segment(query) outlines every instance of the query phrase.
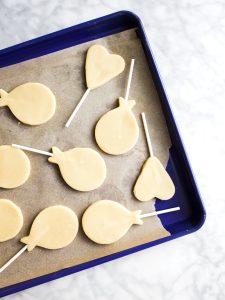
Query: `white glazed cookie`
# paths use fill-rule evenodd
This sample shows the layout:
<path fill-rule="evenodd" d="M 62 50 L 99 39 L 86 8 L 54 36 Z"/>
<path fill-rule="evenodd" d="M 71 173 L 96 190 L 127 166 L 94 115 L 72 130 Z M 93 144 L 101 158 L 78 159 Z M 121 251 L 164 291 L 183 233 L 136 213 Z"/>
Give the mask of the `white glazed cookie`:
<path fill-rule="evenodd" d="M 4 199 L 0 199 L 0 242 L 3 242 L 11 239 L 15 237 L 20 231 L 23 225 L 23 216 L 20 208 L 11 201 L 9 200 Z"/>
<path fill-rule="evenodd" d="M 31 170 L 30 162 L 27 156 L 22 150 L 18 149 L 12 147 L 7 145 L 2 145 L 4 146 L 0 146 L 0 187 L 8 189 L 13 188 L 20 186 L 25 183 L 28 178 L 30 174 L 30 168 Z"/>
<path fill-rule="evenodd" d="M 104 181 L 106 177 L 106 166 L 104 161 L 100 154 L 90 148 L 74 148 L 70 150 L 64 152 L 60 151 L 57 147 L 52 147 L 53 156 L 49 158 L 49 162 L 58 164 L 61 174 L 63 178 L 68 185 L 74 189 L 81 191 L 90 191 L 96 189 L 101 186 Z"/>
<path fill-rule="evenodd" d="M 135 118 L 133 114 L 132 109 L 135 104 L 134 100 L 127 101 L 121 97 L 119 99 L 119 107 L 112 110 L 103 115 L 97 123 L 95 130 L 95 138 L 98 145 L 103 151 L 109 154 L 116 155 L 120 155 L 126 153 L 134 147 L 137 142 L 139 134 L 139 128 Z"/>
<path fill-rule="evenodd" d="M 68 246 L 75 238 L 77 234 L 79 225 L 77 216 L 71 209 L 65 206 L 58 205 L 52 206 L 45 209 L 40 212 L 35 219 L 32 225 L 29 236 L 23 237 L 20 241 L 28 245 L 28 251 L 32 251 L 36 246 L 38 246 L 49 249 L 59 249 Z"/>
<path fill-rule="evenodd" d="M 127 232 L 133 224 L 138 224 L 142 226 L 143 222 L 140 217 L 141 210 L 135 211 L 130 211 L 120 204 L 114 201 L 108 200 L 101 200 L 94 203 L 87 208 L 83 215 L 82 220 L 82 226 L 85 233 L 91 240 L 99 244 L 110 244 L 115 242 L 122 238 Z"/>
<path fill-rule="evenodd" d="M 104 84 L 121 73 L 125 67 L 125 63 L 124 59 L 120 56 L 115 54 L 110 54 L 104 46 L 98 45 L 92 45 L 88 50 L 86 60 L 86 77 L 87 87 L 92 90 Z"/>
<path fill-rule="evenodd" d="M 31 125 L 38 125 L 42 124 L 46 122 L 53 117 L 56 107 L 56 102 L 55 97 L 51 90 L 46 86 L 42 84 L 38 83 L 26 83 L 17 87 L 8 93 L 1 89 L 0 92 L 0 107 L 8 106 L 17 119 L 26 124 Z"/>

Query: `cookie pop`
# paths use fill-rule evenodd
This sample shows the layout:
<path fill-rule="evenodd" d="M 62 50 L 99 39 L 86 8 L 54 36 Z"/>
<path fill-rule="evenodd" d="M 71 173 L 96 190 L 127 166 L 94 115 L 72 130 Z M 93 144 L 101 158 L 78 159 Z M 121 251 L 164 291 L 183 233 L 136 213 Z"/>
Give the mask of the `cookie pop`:
<path fill-rule="evenodd" d="M 101 186 L 104 181 L 106 177 L 106 167 L 105 163 L 103 159 L 99 153 L 90 148 L 74 148 L 67 151 L 63 152 L 57 147 L 52 147 L 52 153 L 28 147 L 15 144 L 11 146 L 21 149 L 45 155 L 51 157 L 47 160 L 52 163 L 58 164 L 61 174 L 65 182 L 72 188 L 79 191 L 90 191 L 96 189 Z"/>
<path fill-rule="evenodd" d="M 32 125 L 38 125 L 42 124 L 46 122 L 52 118 L 55 112 L 56 106 L 56 102 L 55 97 L 51 90 L 46 86 L 42 84 L 38 83 L 32 83 L 28 82 L 19 86 L 14 89 L 9 93 L 1 89 L 0 90 L 0 107 L 8 106 L 11 111 L 18 120 L 25 124 Z"/>
<path fill-rule="evenodd" d="M 68 120 L 65 127 L 69 127 L 75 116 L 88 95 L 90 91 L 103 85 L 115 77 L 119 75 L 123 71 L 125 67 L 125 63 L 124 59 L 120 56 L 115 54 L 110 54 L 104 46 L 98 45 L 92 45 L 88 50 L 87 54 L 85 67 L 86 75 L 86 79 L 87 89 L 75 108 Z"/>
<path fill-rule="evenodd" d="M 116 108 L 104 114 L 99 120 L 96 125 L 95 132 L 95 138 L 98 145 L 103 151 L 109 154 L 114 155 L 120 155 L 126 153 L 134 147 L 137 142 L 139 134 L 139 128 L 136 120 L 132 110 L 135 104 L 135 100 L 128 100 L 131 83 L 132 76 L 134 64 L 134 59 L 132 59 L 129 73 L 127 86 L 125 98 L 119 96 L 119 107 Z"/>
<path fill-rule="evenodd" d="M 82 226 L 84 231 L 88 238 L 96 243 L 101 244 L 111 244 L 117 241 L 123 237 L 127 233 L 131 226 L 135 224 L 139 225 L 143 225 L 143 218 L 176 211 L 181 209 L 177 207 L 145 214 L 141 214 L 141 210 L 133 211 L 129 210 L 119 203 L 111 200 L 99 200 L 88 207 L 84 213 L 82 219 Z"/>
<path fill-rule="evenodd" d="M 22 243 L 27 244 L 18 252 L 5 264 L 0 268 L 0 273 L 4 270 L 24 252 L 27 250 L 31 251 L 37 246 L 42 247 L 48 249 L 60 249 L 65 247 L 72 243 L 75 238 L 77 234 L 79 225 L 77 217 L 75 213 L 69 208 L 65 206 L 59 205 L 55 205 L 47 208 L 43 210 L 38 214 L 33 223 L 29 235 L 21 239 Z"/>
<path fill-rule="evenodd" d="M 154 156 L 151 142 L 146 120 L 144 113 L 141 113 L 142 119 L 147 142 L 150 156 L 144 163 L 140 174 L 135 184 L 134 189 L 134 194 L 137 199 L 141 201 L 148 201 L 156 197 L 161 200 L 167 200 L 173 197 L 175 193 L 175 187 L 172 180 L 167 172 L 157 157 Z"/>

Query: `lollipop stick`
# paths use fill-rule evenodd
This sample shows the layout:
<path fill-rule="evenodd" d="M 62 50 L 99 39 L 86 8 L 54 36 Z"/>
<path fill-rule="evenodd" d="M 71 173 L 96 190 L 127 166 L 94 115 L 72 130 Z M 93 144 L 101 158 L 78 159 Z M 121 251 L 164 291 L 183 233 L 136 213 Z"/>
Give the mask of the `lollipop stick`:
<path fill-rule="evenodd" d="M 126 92 L 125 96 L 125 100 L 128 101 L 129 94 L 130 90 L 131 82 L 133 71 L 135 59 L 132 59 L 131 61 L 129 73 L 127 84 Z"/>
<path fill-rule="evenodd" d="M 33 148 L 20 145 L 16 144 L 12 144 L 12 147 L 28 151 L 33 152 L 40 154 L 42 154 L 48 156 L 52 156 L 54 155 L 50 152 L 48 152 L 40 150 Z"/>
<path fill-rule="evenodd" d="M 154 156 L 153 151 L 152 145 L 151 143 L 150 136 L 146 120 L 145 113 L 143 112 L 141 113 L 142 119 L 142 120 L 144 128 L 146 138 L 148 146 L 150 156 Z"/>
<path fill-rule="evenodd" d="M 66 124 L 65 123 L 65 127 L 67 127 L 67 129 L 70 125 L 76 114 L 85 100 L 88 95 L 90 91 L 89 87 L 84 94 L 78 103 L 74 110 L 70 116 Z"/>
<path fill-rule="evenodd" d="M 28 246 L 29 245 L 26 245 L 20 250 L 9 260 L 0 268 L 0 273 L 2 272 L 10 265 L 24 252 L 25 252 Z"/>
<path fill-rule="evenodd" d="M 158 215 L 167 213 L 176 211 L 180 210 L 180 207 L 173 207 L 175 208 L 171 208 L 163 210 L 153 212 L 145 214 L 140 215 L 140 218 L 145 218 Z"/>

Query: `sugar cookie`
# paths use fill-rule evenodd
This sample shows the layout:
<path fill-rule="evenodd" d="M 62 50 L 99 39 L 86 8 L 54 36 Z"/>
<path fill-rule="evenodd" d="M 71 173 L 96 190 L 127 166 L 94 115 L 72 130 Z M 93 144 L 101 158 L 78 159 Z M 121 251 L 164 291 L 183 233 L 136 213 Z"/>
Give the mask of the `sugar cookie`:
<path fill-rule="evenodd" d="M 147 124 L 144 112 L 141 114 L 145 133 L 147 143 L 150 156 L 145 162 L 143 166 L 140 174 L 135 184 L 134 189 L 134 194 L 137 199 L 141 201 L 148 201 L 156 197 L 161 200 L 167 200 L 173 197 L 175 193 L 175 187 L 173 182 L 169 175 L 159 160 L 154 155 Z"/>
<path fill-rule="evenodd" d="M 102 200 L 91 205 L 85 212 L 83 216 L 82 224 L 86 234 L 88 237 L 97 243 L 102 244 L 109 244 L 118 240 L 128 231 L 132 224 L 143 224 L 142 219 L 167 213 L 179 211 L 181 207 L 175 207 L 167 209 L 148 213 L 140 215 L 141 211 L 130 212 L 121 205 L 116 202 L 109 200 Z M 76 236 L 78 229 L 78 221 L 76 216 L 71 209 L 63 206 L 53 206 L 42 211 L 35 219 L 31 229 L 30 235 L 21 239 L 26 245 L 21 249 L 2 266 L 0 268 L 0 274 L 8 267 L 21 255 L 27 250 L 29 251 L 33 250 L 35 246 L 39 246 L 50 249 L 58 249 L 66 246 L 70 244 Z"/>
<path fill-rule="evenodd" d="M 9 189 L 11 188 L 15 188 L 25 183 L 29 176 L 31 167 L 30 166 L 30 162 L 27 156 L 22 150 L 13 148 L 13 147 L 6 145 L 2 145 L 4 146 L 0 146 L 0 187 Z"/>
<path fill-rule="evenodd" d="M 99 244 L 110 244 L 115 242 L 124 236 L 133 224 L 137 224 L 142 225 L 143 223 L 140 216 L 141 212 L 140 210 L 134 211 L 130 211 L 120 204 L 114 201 L 108 200 L 101 200 L 94 203 L 87 208 L 83 215 L 82 219 L 82 223 L 83 229 L 86 235 L 93 241 Z"/>
<path fill-rule="evenodd" d="M 88 50 L 87 54 L 85 67 L 86 73 L 86 79 L 87 89 L 77 104 L 75 108 L 67 121 L 64 127 L 69 127 L 72 121 L 80 108 L 87 97 L 91 90 L 97 88 L 106 83 L 118 75 L 123 71 L 125 67 L 125 63 L 124 59 L 120 56 L 115 54 L 110 54 L 104 46 L 98 45 L 92 45 Z"/>
<path fill-rule="evenodd" d="M 40 212 L 35 219 L 32 225 L 29 236 L 23 237 L 21 240 L 21 242 L 28 245 L 27 250 L 31 251 L 37 246 L 49 249 L 59 249 L 68 246 L 75 238 L 77 234 L 79 225 L 77 217 L 75 213 L 69 208 L 65 206 L 58 205 L 52 206 L 45 209 Z"/>
<path fill-rule="evenodd" d="M 133 100 L 126 101 L 124 98 L 120 97 L 119 100 L 119 107 L 112 110 L 103 115 L 97 123 L 95 130 L 95 138 L 98 145 L 103 151 L 109 154 L 116 155 L 124 154 L 130 150 L 134 147 L 138 139 L 139 133 L 139 128 L 136 120 L 134 116 L 131 108 L 135 105 L 135 101 Z"/>
<path fill-rule="evenodd" d="M 1 89 L 0 90 L 0 107 L 8 106 L 17 119 L 26 124 L 33 125 L 38 125 L 42 124 L 46 122 L 52 118 L 55 112 L 56 106 L 56 102 L 55 97 L 51 90 L 46 86 L 42 84 L 38 83 L 26 83 L 17 87 L 8 93 Z"/>
<path fill-rule="evenodd" d="M 90 89 L 94 89 L 104 84 L 121 73 L 125 67 L 125 63 L 124 59 L 120 56 L 115 54 L 110 54 L 106 48 L 100 45 L 92 45 L 88 50 L 86 60 L 86 67 L 85 65 L 86 73 L 86 77 L 87 87 Z"/>
<path fill-rule="evenodd" d="M 90 191 L 96 189 L 101 186 L 105 179 L 106 175 L 106 166 L 104 161 L 100 154 L 90 148 L 74 148 L 70 150 L 64 152 L 60 151 L 57 147 L 52 147 L 53 156 L 48 159 L 49 162 L 58 164 L 61 172 L 62 176 L 67 184 L 74 189 L 81 191 Z"/>
<path fill-rule="evenodd" d="M 150 156 L 145 162 L 143 166 L 140 174 L 138 178 L 134 187 L 134 194 L 137 199 L 141 201 L 148 201 L 156 197 L 161 200 L 167 200 L 174 196 L 175 191 L 175 187 L 170 177 L 159 160 L 154 156 Z"/>
<path fill-rule="evenodd" d="M 0 199 L 0 242 L 3 242 L 11 239 L 15 237 L 20 231 L 23 225 L 23 216 L 20 208 L 11 201 L 9 200 L 4 199 Z"/>

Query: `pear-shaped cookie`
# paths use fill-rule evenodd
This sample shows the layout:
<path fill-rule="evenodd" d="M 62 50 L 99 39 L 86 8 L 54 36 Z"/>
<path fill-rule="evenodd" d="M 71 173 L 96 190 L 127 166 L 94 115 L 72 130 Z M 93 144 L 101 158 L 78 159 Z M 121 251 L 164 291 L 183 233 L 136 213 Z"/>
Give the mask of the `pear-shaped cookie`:
<path fill-rule="evenodd" d="M 2 145 L 4 146 L 0 146 L 0 187 L 8 189 L 15 188 L 20 186 L 26 182 L 30 174 L 30 168 L 31 170 L 30 162 L 27 156 L 22 150 L 18 149 L 12 147 L 7 145 Z"/>
<path fill-rule="evenodd" d="M 0 199 L 0 242 L 3 242 L 9 240 L 13 238 L 18 234 L 21 229 L 23 225 L 23 216 L 20 208 L 11 201 L 9 200 L 4 199 Z"/>
<path fill-rule="evenodd" d="M 47 208 L 40 212 L 35 219 L 32 225 L 29 236 L 24 237 L 20 240 L 27 245 L 28 252 L 32 250 L 37 246 L 49 249 L 59 249 L 68 246 L 75 238 L 77 234 L 79 225 L 77 217 L 75 213 L 69 208 L 65 206 L 58 205 Z"/>
<path fill-rule="evenodd" d="M 56 102 L 55 97 L 51 90 L 46 86 L 42 84 L 38 83 L 26 83 L 17 87 L 8 93 L 1 89 L 0 92 L 0 107 L 8 106 L 9 108 L 18 120 L 26 124 L 33 125 L 39 125 L 44 123 L 51 119 L 55 112 L 56 106 Z"/>
<path fill-rule="evenodd" d="M 175 188 L 173 183 L 170 177 L 159 160 L 154 156 L 150 156 L 146 161 L 143 166 L 140 174 L 136 182 L 134 189 L 134 194 L 137 199 L 141 201 L 148 201 L 156 197 L 162 200 L 167 200 L 173 197 L 175 192 Z"/>
<path fill-rule="evenodd" d="M 138 139 L 139 133 L 139 128 L 136 120 L 134 115 L 132 111 L 133 106 L 135 105 L 135 101 L 133 100 L 126 101 L 124 98 L 120 97 L 119 100 L 119 107 L 112 110 L 103 115 L 97 123 L 95 130 L 95 135 L 96 141 L 99 147 L 105 152 L 109 154 L 116 155 L 124 154 L 130 150 L 134 147 Z"/>
<path fill-rule="evenodd" d="M 70 150 L 63 152 L 54 146 L 52 149 L 53 156 L 48 159 L 50 163 L 55 163 L 59 165 L 60 171 L 66 183 L 74 189 L 81 191 L 90 191 L 95 189 L 99 187 L 104 182 L 106 175 L 106 166 L 104 161 L 102 157 L 95 151 L 90 148 L 74 148 Z"/>
<path fill-rule="evenodd" d="M 109 244 L 113 243 L 117 241 L 124 236 L 133 224 L 144 224 L 140 216 L 141 210 L 134 211 L 130 211 L 120 204 L 114 201 L 108 200 L 101 200 L 94 203 L 87 208 L 83 215 L 82 220 L 82 226 L 85 233 L 91 240 L 99 244 Z"/>

